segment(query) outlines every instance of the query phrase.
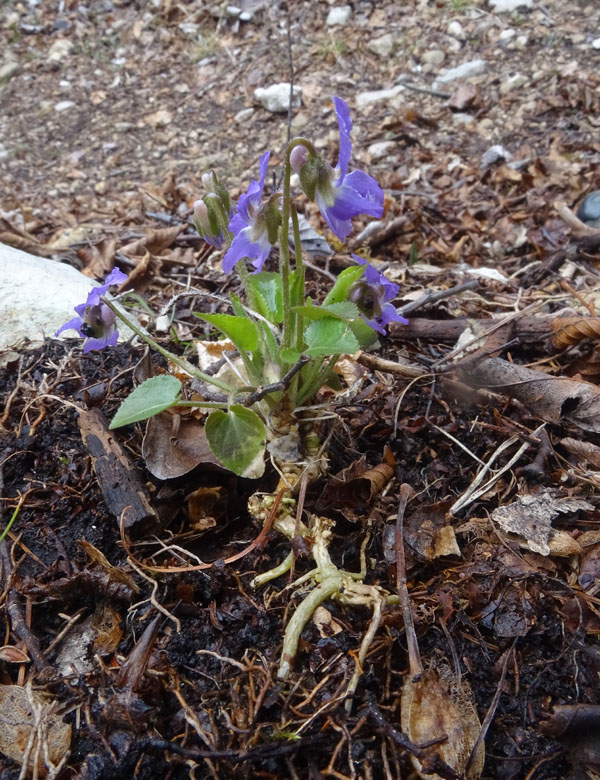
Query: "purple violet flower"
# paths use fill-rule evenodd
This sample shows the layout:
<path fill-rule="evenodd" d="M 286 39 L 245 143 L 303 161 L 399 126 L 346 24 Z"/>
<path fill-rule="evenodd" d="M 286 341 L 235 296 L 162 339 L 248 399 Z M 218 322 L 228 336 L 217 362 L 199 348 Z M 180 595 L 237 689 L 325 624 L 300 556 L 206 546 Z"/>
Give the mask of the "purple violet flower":
<path fill-rule="evenodd" d="M 315 198 L 324 219 L 334 234 L 344 241 L 352 229 L 351 218 L 359 214 L 364 214 L 379 218 L 383 215 L 384 193 L 375 180 L 367 174 L 358 170 L 347 172 L 352 148 L 351 136 L 352 122 L 348 105 L 340 97 L 333 97 L 340 133 L 338 162 L 335 171 L 328 165 L 328 175 L 319 178 L 316 187 Z"/>
<path fill-rule="evenodd" d="M 128 276 L 115 267 L 107 277 L 104 284 L 93 288 L 88 295 L 86 302 L 73 307 L 78 316 L 70 320 L 55 332 L 55 337 L 66 330 L 76 330 L 81 337 L 86 339 L 83 349 L 84 354 L 94 350 L 100 350 L 108 346 L 114 346 L 117 342 L 119 334 L 115 325 L 116 317 L 113 311 L 99 299 L 106 294 L 110 286 L 123 283 L 127 280 Z"/>
<path fill-rule="evenodd" d="M 352 256 L 359 265 L 367 265 L 364 274 L 349 291 L 348 299 L 357 306 L 362 317 L 366 324 L 381 334 L 385 334 L 385 328 L 390 322 L 395 321 L 408 325 L 408 320 L 400 315 L 390 302 L 397 294 L 400 286 L 389 281 L 384 274 L 379 272 L 363 258 L 353 254 Z"/>
<path fill-rule="evenodd" d="M 265 211 L 261 206 L 262 195 L 270 156 L 268 151 L 260 157 L 260 177 L 259 181 L 252 180 L 245 195 L 241 195 L 237 204 L 237 210 L 229 224 L 229 229 L 234 235 L 233 242 L 223 258 L 223 269 L 225 273 L 230 273 L 238 261 L 243 258 L 251 259 L 256 270 L 260 271 L 269 255 L 274 242 L 270 240 L 269 229 L 265 215 Z"/>

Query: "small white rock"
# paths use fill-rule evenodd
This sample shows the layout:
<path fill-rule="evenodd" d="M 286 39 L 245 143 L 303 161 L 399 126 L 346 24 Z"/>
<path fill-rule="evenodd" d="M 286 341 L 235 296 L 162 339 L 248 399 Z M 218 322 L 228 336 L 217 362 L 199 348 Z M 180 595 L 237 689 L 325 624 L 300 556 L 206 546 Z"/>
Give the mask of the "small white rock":
<path fill-rule="evenodd" d="M 73 47 L 73 43 L 69 40 L 65 38 L 60 38 L 53 43 L 48 52 L 47 61 L 48 64 L 57 65 L 61 63 L 70 53 Z"/>
<path fill-rule="evenodd" d="M 66 100 L 58 102 L 54 106 L 54 111 L 61 112 L 67 110 L 75 106 L 75 102 L 70 100 Z"/>
<path fill-rule="evenodd" d="M 489 0 L 492 10 L 497 13 L 504 13 L 513 11 L 519 8 L 531 8 L 533 5 L 533 0 Z"/>
<path fill-rule="evenodd" d="M 526 49 L 529 43 L 529 39 L 527 35 L 521 35 L 516 38 L 515 43 L 515 47 L 520 50 Z"/>
<path fill-rule="evenodd" d="M 389 58 L 393 52 L 395 43 L 393 34 L 389 33 L 371 40 L 367 44 L 367 49 L 374 54 L 384 59 Z"/>
<path fill-rule="evenodd" d="M 446 56 L 444 51 L 435 49 L 427 51 L 423 54 L 421 58 L 424 63 L 429 64 L 436 66 L 440 66 L 444 61 Z"/>
<path fill-rule="evenodd" d="M 16 61 L 8 60 L 0 66 L 0 84 L 8 81 L 19 72 L 19 65 Z"/>
<path fill-rule="evenodd" d="M 477 60 L 469 61 L 447 71 L 443 74 L 437 77 L 435 84 L 440 85 L 444 85 L 456 80 L 468 78 L 479 75 L 485 72 L 487 68 L 487 62 L 478 58 Z"/>
<path fill-rule="evenodd" d="M 462 112 L 457 112 L 452 114 L 452 119 L 454 123 L 467 125 L 472 123 L 474 121 L 474 117 L 470 114 Z"/>
<path fill-rule="evenodd" d="M 368 152 L 370 155 L 372 161 L 378 160 L 387 156 L 396 148 L 396 142 L 392 141 L 382 141 L 371 144 L 368 148 Z"/>
<path fill-rule="evenodd" d="M 356 104 L 357 108 L 362 108 L 372 103 L 389 100 L 396 97 L 404 91 L 403 87 L 399 85 L 389 89 L 383 90 L 360 92 L 356 97 Z"/>
<path fill-rule="evenodd" d="M 499 88 L 500 95 L 506 95 L 514 90 L 519 88 L 523 86 L 526 82 L 526 78 L 522 74 L 516 73 L 506 78 L 501 84 Z"/>
<path fill-rule="evenodd" d="M 346 24 L 350 20 L 352 13 L 352 8 L 348 4 L 343 6 L 335 6 L 331 8 L 328 14 L 326 22 L 328 26 L 333 26 L 337 25 L 342 26 Z"/>
<path fill-rule="evenodd" d="M 512 160 L 512 155 L 504 146 L 496 144 L 488 148 L 482 156 L 480 163 L 480 167 L 484 169 L 498 162 L 506 162 Z"/>
<path fill-rule="evenodd" d="M 498 37 L 498 43 L 504 44 L 508 42 L 516 35 L 516 31 L 512 28 L 507 28 L 500 33 Z"/>
<path fill-rule="evenodd" d="M 254 90 L 254 98 L 268 111 L 272 113 L 283 113 L 288 111 L 290 102 L 290 83 L 278 83 L 266 88 L 260 87 Z M 301 88 L 297 86 L 293 86 L 293 94 L 292 107 L 299 107 L 301 104 Z"/>
<path fill-rule="evenodd" d="M 236 113 L 234 117 L 234 121 L 239 124 L 246 122 L 254 113 L 255 109 L 252 107 L 248 107 L 250 108 L 243 109 Z"/>
<path fill-rule="evenodd" d="M 466 35 L 464 29 L 462 25 L 459 21 L 455 20 L 449 23 L 447 30 L 447 34 L 460 41 L 464 41 L 466 39 Z"/>
<path fill-rule="evenodd" d="M 600 38 L 597 38 L 592 41 L 591 46 L 596 50 L 600 50 Z"/>

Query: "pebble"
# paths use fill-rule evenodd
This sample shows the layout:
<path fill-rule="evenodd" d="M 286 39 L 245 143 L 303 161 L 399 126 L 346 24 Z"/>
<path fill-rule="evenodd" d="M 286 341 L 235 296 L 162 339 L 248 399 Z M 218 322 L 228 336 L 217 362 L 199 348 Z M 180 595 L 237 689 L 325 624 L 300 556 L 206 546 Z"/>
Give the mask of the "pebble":
<path fill-rule="evenodd" d="M 455 20 L 449 23 L 447 30 L 447 34 L 460 41 L 466 40 L 466 34 L 464 29 L 462 25 L 459 21 Z"/>
<path fill-rule="evenodd" d="M 397 146 L 396 142 L 392 141 L 382 141 L 371 144 L 368 148 L 368 152 L 371 158 L 371 162 L 388 156 L 391 152 L 395 150 Z"/>
<path fill-rule="evenodd" d="M 512 38 L 516 35 L 516 31 L 512 28 L 507 28 L 500 33 L 498 37 L 498 41 L 501 45 L 507 43 L 512 40 Z"/>
<path fill-rule="evenodd" d="M 444 51 L 435 49 L 424 52 L 421 58 L 424 63 L 429 64 L 436 66 L 440 66 L 444 61 L 446 56 Z"/>
<path fill-rule="evenodd" d="M 280 113 L 287 112 L 289 108 L 290 98 L 290 83 L 278 83 L 266 88 L 260 87 L 254 90 L 254 98 L 268 111 L 272 113 Z M 301 88 L 297 86 L 293 86 L 293 96 L 292 107 L 297 107 L 301 106 Z"/>
<path fill-rule="evenodd" d="M 515 47 L 520 50 L 524 50 L 529 45 L 529 39 L 527 35 L 521 35 L 516 38 Z"/>
<path fill-rule="evenodd" d="M 596 190 L 587 195 L 583 200 L 577 209 L 576 216 L 584 223 L 591 227 L 600 228 L 600 190 Z"/>
<path fill-rule="evenodd" d="M 75 106 L 75 102 L 70 100 L 66 100 L 58 102 L 54 106 L 54 111 L 61 112 L 67 110 Z"/>
<path fill-rule="evenodd" d="M 3 63 L 0 67 L 0 84 L 6 83 L 14 76 L 18 73 L 19 69 L 19 64 L 15 61 L 10 60 Z"/>
<path fill-rule="evenodd" d="M 457 112 L 452 114 L 452 120 L 457 124 L 462 124 L 466 125 L 470 124 L 474 121 L 474 117 L 470 114 L 462 112 Z"/>
<path fill-rule="evenodd" d="M 48 52 L 46 62 L 51 65 L 59 65 L 70 53 L 73 48 L 73 43 L 66 38 L 59 38 L 53 43 Z"/>
<path fill-rule="evenodd" d="M 389 33 L 371 40 L 367 44 L 367 49 L 374 54 L 384 59 L 389 58 L 393 53 L 395 42 L 393 35 Z"/>
<path fill-rule="evenodd" d="M 234 119 L 235 123 L 241 124 L 249 120 L 254 113 L 255 109 L 253 107 L 249 107 L 241 110 L 235 114 Z"/>
<path fill-rule="evenodd" d="M 454 68 L 450 69 L 443 74 L 437 77 L 433 88 L 438 88 L 436 85 L 440 86 L 459 79 L 464 79 L 482 74 L 487 70 L 487 61 L 478 59 L 466 62 Z"/>
<path fill-rule="evenodd" d="M 595 38 L 591 43 L 592 48 L 596 50 L 600 50 L 600 38 Z"/>
<path fill-rule="evenodd" d="M 348 4 L 343 6 L 335 6 L 331 8 L 328 14 L 326 22 L 328 26 L 337 26 L 335 25 L 343 26 L 350 20 L 352 13 L 352 8 Z"/>
<path fill-rule="evenodd" d="M 356 96 L 356 104 L 357 108 L 362 108 L 372 103 L 389 100 L 401 94 L 405 89 L 401 86 L 396 86 L 392 88 L 384 90 L 368 91 L 360 93 Z"/>
<path fill-rule="evenodd" d="M 494 13 L 504 13 L 514 11 L 520 8 L 531 8 L 533 5 L 533 0 L 490 0 L 490 4 Z"/>
<path fill-rule="evenodd" d="M 526 83 L 527 79 L 521 74 L 517 73 L 508 77 L 500 84 L 499 91 L 501 95 L 506 95 L 516 89 L 520 88 Z"/>
<path fill-rule="evenodd" d="M 481 158 L 480 166 L 483 170 L 494 164 L 500 162 L 506 162 L 512 160 L 512 155 L 504 146 L 496 144 L 488 148 Z"/>

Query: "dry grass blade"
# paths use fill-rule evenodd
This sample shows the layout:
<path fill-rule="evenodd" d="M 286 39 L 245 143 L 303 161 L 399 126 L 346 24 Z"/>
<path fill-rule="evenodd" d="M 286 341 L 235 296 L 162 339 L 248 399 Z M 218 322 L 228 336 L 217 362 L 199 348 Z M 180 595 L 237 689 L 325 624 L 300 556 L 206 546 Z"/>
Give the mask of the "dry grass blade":
<path fill-rule="evenodd" d="M 411 755 L 411 760 L 419 776 L 439 780 L 443 778 L 464 777 L 473 780 L 481 776 L 484 762 L 484 747 L 482 741 L 478 742 L 481 725 L 467 685 L 455 677 L 448 667 L 441 665 L 436 669 L 424 670 L 420 656 L 410 605 L 406 577 L 403 534 L 403 522 L 406 505 L 413 492 L 409 485 L 403 484 L 400 489 L 400 500 L 396 530 L 397 585 L 402 604 L 409 657 L 409 677 L 404 684 L 401 699 L 401 721 L 403 731 L 416 746 L 434 742 L 427 754 Z"/>

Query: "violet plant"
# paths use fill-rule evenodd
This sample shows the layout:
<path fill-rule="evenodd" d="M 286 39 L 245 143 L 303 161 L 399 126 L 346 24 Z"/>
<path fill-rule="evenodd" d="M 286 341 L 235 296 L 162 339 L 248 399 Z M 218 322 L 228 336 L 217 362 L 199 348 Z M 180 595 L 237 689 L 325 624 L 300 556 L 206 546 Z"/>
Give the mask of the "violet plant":
<path fill-rule="evenodd" d="M 189 400 L 187 387 L 175 376 L 163 375 L 146 380 L 127 397 L 113 418 L 111 428 L 142 420 L 172 407 L 193 406 L 211 409 L 204 425 L 208 443 L 218 460 L 236 474 L 256 478 L 263 473 L 267 446 L 299 424 L 301 413 L 325 384 L 336 386 L 335 364 L 341 356 L 377 345 L 377 338 L 391 321 L 406 322 L 391 303 L 399 289 L 364 259 L 353 254 L 356 264 L 343 270 L 320 306 L 305 295 L 305 276 L 297 214 L 291 190 L 292 171 L 297 173 L 306 198 L 316 202 L 328 227 L 343 242 L 351 231 L 352 218 L 360 214 L 382 217 L 384 193 L 372 177 L 360 170 L 349 171 L 352 121 L 347 103 L 335 96 L 334 103 L 339 129 L 339 156 L 335 168 L 322 158 L 308 138 L 296 137 L 287 146 L 282 190 L 265 196 L 270 151 L 260 157 L 258 180 L 253 180 L 234 208 L 228 190 L 212 170 L 201 178 L 207 193 L 193 204 L 196 229 L 209 244 L 224 251 L 223 272 L 239 274 L 245 293 L 245 303 L 233 294 L 230 302 L 232 313 L 196 314 L 232 342 L 239 357 L 232 362 L 227 378 L 210 375 L 160 346 L 148 333 L 138 328 L 106 295 L 109 285 L 124 282 L 125 276 L 117 269 L 76 308 L 77 315 L 56 333 L 72 328 L 85 338 L 84 352 L 116 344 L 115 316 L 122 319 L 141 338 L 201 383 L 221 391 L 216 401 L 212 391 Z M 276 243 L 279 247 L 279 272 L 263 270 Z M 294 258 L 290 258 L 289 225 L 293 230 Z M 302 442 L 297 447 L 298 460 L 302 460 Z"/>

